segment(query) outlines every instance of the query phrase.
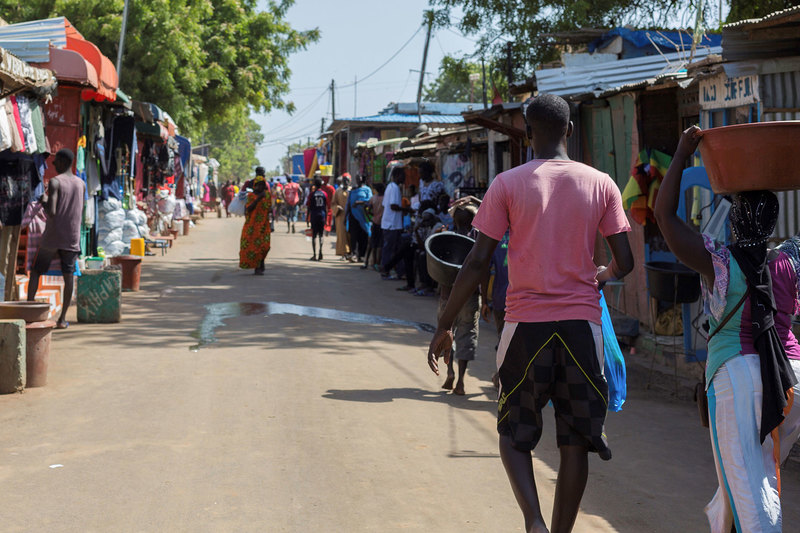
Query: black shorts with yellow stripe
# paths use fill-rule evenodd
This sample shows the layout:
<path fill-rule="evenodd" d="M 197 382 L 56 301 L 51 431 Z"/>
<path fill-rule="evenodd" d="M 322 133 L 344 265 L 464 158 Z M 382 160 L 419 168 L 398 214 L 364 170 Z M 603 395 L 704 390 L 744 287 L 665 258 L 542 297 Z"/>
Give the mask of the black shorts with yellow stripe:
<path fill-rule="evenodd" d="M 604 431 L 604 423 L 608 405 L 608 386 L 603 373 L 603 344 L 601 326 L 584 320 L 567 321 L 505 324 L 497 354 L 500 384 L 500 393 L 498 405 L 498 433 L 511 437 L 515 448 L 524 451 L 533 450 L 542 436 L 542 410 L 551 400 L 555 411 L 557 445 L 583 445 L 606 460 L 612 458 Z"/>

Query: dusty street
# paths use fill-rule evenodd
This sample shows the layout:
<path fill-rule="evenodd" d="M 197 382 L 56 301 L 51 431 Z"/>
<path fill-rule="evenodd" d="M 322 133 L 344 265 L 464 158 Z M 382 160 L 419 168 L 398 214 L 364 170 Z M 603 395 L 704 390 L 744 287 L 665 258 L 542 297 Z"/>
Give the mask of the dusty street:
<path fill-rule="evenodd" d="M 523 522 L 496 451 L 492 374 L 496 334 L 482 322 L 480 359 L 470 367 L 466 398 L 445 394 L 425 361 L 429 333 L 413 323 L 435 323 L 435 300 L 396 293 L 396 284 L 333 258 L 332 238 L 327 239 L 324 263 L 309 262 L 310 248 L 303 234 L 287 235 L 279 224 L 264 278 L 237 269 L 238 235 L 243 219 L 205 219 L 164 256 L 145 258 L 142 292 L 124 294 L 123 323 L 108 325 L 77 324 L 72 310 L 72 328 L 55 333 L 47 387 L 0 397 L 0 480 L 3 484 L 2 531 L 421 531 L 521 532 Z M 608 414 L 607 432 L 615 458 L 608 463 L 591 456 L 589 485 L 575 532 L 706 532 L 703 508 L 716 486 L 707 432 L 700 426 L 694 404 L 654 396 L 633 384 L 623 412 Z M 548 522 L 558 458 L 550 410 L 544 437 L 534 457 L 540 493 Z M 800 474 L 786 470 L 783 479 L 783 502 L 800 502 Z M 800 524 L 800 509 L 790 504 L 784 513 L 784 524 Z"/>

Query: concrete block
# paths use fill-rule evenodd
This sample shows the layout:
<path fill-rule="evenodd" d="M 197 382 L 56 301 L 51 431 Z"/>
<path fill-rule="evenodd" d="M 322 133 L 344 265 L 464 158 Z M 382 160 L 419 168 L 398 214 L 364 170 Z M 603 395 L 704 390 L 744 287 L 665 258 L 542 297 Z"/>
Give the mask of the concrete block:
<path fill-rule="evenodd" d="M 4 394 L 22 391 L 26 385 L 26 336 L 25 321 L 5 319 L 0 321 L 0 393 Z"/>

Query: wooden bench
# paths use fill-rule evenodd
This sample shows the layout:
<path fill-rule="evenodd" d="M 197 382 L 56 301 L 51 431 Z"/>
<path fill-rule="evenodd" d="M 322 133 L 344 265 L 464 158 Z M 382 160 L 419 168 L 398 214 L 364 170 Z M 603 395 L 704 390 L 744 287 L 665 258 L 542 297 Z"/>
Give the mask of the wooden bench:
<path fill-rule="evenodd" d="M 171 235 L 167 236 L 151 235 L 145 238 L 145 244 L 150 247 L 159 248 L 162 256 L 166 253 L 166 249 L 172 247 L 172 241 L 174 241 L 174 237 Z"/>

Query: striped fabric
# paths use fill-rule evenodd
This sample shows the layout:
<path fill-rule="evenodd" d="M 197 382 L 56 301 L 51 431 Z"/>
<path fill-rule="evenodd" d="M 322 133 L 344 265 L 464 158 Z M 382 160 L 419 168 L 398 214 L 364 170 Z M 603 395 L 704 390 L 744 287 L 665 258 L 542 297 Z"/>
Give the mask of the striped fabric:
<path fill-rule="evenodd" d="M 759 427 L 761 416 L 762 389 L 758 354 L 749 354 L 727 360 L 716 372 L 708 391 L 711 438 L 719 486 L 713 498 L 705 509 L 712 533 L 729 533 L 734 525 L 737 532 L 753 532 L 778 533 L 782 532 L 780 492 L 780 465 L 787 457 L 793 445 L 800 436 L 800 406 L 790 403 L 786 419 L 763 443 L 759 443 Z M 800 360 L 791 360 L 794 372 L 800 375 Z M 800 392 L 800 384 L 793 391 L 795 398 Z"/>

